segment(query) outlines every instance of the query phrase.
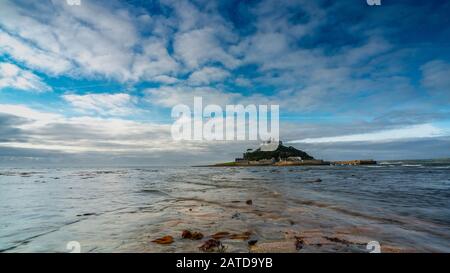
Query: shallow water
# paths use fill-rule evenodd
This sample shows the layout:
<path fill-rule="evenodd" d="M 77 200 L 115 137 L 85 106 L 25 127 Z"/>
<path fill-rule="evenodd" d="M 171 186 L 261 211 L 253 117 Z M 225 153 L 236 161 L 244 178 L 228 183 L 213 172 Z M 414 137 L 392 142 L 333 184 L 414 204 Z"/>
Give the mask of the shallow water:
<path fill-rule="evenodd" d="M 213 168 L 170 167 L 164 168 L 72 168 L 48 169 L 0 168 L 0 252 L 67 252 L 66 246 L 69 241 L 80 242 L 82 252 L 197 252 L 202 241 L 181 240 L 180 236 L 183 229 L 202 232 L 206 237 L 220 231 L 233 233 L 252 232 L 252 239 L 259 240 L 255 247 L 249 247 L 246 241 L 226 239 L 222 240 L 228 252 L 268 251 L 281 252 L 322 252 L 335 251 L 365 252 L 368 241 L 378 241 L 385 252 L 409 251 L 428 252 L 450 252 L 450 171 L 448 162 L 384 162 L 375 166 L 348 166 Z M 176 241 L 169 245 L 157 245 L 151 240 L 171 234 Z M 295 236 L 303 239 L 302 248 L 296 251 Z M 251 198 L 253 205 L 245 204 Z"/>

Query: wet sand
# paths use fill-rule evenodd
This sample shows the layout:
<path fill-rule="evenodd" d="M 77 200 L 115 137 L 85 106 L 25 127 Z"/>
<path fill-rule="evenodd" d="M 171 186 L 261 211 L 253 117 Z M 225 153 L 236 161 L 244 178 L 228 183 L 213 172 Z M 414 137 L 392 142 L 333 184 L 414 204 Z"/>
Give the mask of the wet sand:
<path fill-rule="evenodd" d="M 0 170 L 1 209 L 0 252 L 67 252 L 66 245 L 70 240 L 80 242 L 83 252 L 203 252 L 199 247 L 219 232 L 228 232 L 227 236 L 220 238 L 223 248 L 210 251 L 242 252 L 369 252 L 366 245 L 373 240 L 380 243 L 382 252 L 444 252 L 450 250 L 448 193 L 450 186 L 448 169 L 387 166 L 374 168 L 359 166 L 328 166 L 306 167 L 295 166 L 283 168 L 272 167 L 240 168 L 143 168 L 89 169 Z M 184 229 L 204 234 L 200 240 L 182 239 Z M 166 236 L 173 236 L 173 243 L 161 245 L 151 241 Z"/>
<path fill-rule="evenodd" d="M 300 204 L 296 207 L 289 207 L 282 194 L 261 187 L 257 188 L 242 188 L 236 189 L 236 195 L 241 197 L 238 199 L 234 198 L 224 199 L 220 197 L 220 189 L 216 189 L 218 199 L 204 198 L 176 198 L 170 209 L 170 214 L 184 216 L 179 219 L 168 219 L 159 225 L 153 225 L 142 231 L 140 239 L 141 244 L 125 247 L 125 251 L 152 252 L 200 252 L 199 247 L 207 240 L 217 233 L 241 234 L 247 232 L 251 234 L 247 240 L 232 239 L 227 236 L 219 240 L 225 247 L 226 252 L 282 253 L 309 252 L 368 252 L 373 249 L 367 249 L 367 244 L 375 239 L 379 230 L 375 230 L 369 225 L 336 225 L 331 214 L 328 218 L 325 214 L 315 212 L 315 208 L 306 207 Z M 417 250 L 393 244 L 383 243 L 381 247 L 381 252 L 413 252 Z M 183 230 L 201 232 L 205 237 L 201 240 L 188 240 L 181 237 Z M 174 236 L 174 243 L 169 245 L 147 244 L 151 240 L 168 235 Z M 253 245 L 249 245 L 249 241 L 258 241 Z M 246 200 L 252 200 L 252 204 L 248 205 Z M 218 248 L 211 251 L 220 251 Z M 210 188 L 208 195 L 212 192 Z"/>

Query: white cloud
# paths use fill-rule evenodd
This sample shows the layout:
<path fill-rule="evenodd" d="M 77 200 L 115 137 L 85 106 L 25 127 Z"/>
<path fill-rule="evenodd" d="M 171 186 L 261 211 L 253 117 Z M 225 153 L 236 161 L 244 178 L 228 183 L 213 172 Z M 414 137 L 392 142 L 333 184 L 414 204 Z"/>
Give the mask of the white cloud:
<path fill-rule="evenodd" d="M 134 106 L 134 99 L 128 94 L 123 93 L 113 94 L 104 93 L 100 94 L 88 94 L 84 95 L 68 94 L 63 95 L 63 99 L 68 102 L 72 105 L 78 110 L 84 113 L 94 113 L 102 115 L 112 115 L 119 116 L 128 115 L 133 113 L 137 111 Z"/>
<path fill-rule="evenodd" d="M 153 76 L 152 80 L 158 82 L 166 84 L 174 84 L 180 81 L 177 78 L 168 76 L 166 75 L 159 75 L 154 77 Z"/>
<path fill-rule="evenodd" d="M 421 67 L 422 73 L 423 74 L 422 79 L 422 84 L 432 96 L 439 98 L 445 98 L 450 99 L 450 64 L 440 60 L 435 60 L 427 63 Z"/>
<path fill-rule="evenodd" d="M 26 91 L 35 91 L 40 92 L 49 91 L 52 89 L 43 82 L 41 78 L 29 71 L 22 69 L 14 64 L 8 63 L 0 63 L 0 89 L 5 88 L 11 88 L 18 89 Z"/>
<path fill-rule="evenodd" d="M 219 62 L 228 68 L 233 68 L 239 65 L 240 61 L 224 49 L 215 34 L 218 32 L 212 28 L 206 27 L 208 28 L 196 29 L 188 32 L 177 34 L 175 38 L 174 47 L 175 52 L 181 59 L 188 68 L 197 68 L 210 62 Z"/>
<path fill-rule="evenodd" d="M 211 83 L 222 81 L 231 76 L 231 74 L 227 71 L 217 67 L 205 67 L 201 69 L 194 72 L 189 76 L 188 81 L 190 84 L 195 85 L 207 85 Z"/>
<path fill-rule="evenodd" d="M 178 27 L 180 31 L 185 31 L 196 28 L 203 24 L 203 21 L 208 18 L 204 18 L 208 15 L 201 13 L 193 4 L 188 1 L 172 0 L 163 0 L 162 2 L 170 6 L 175 11 L 179 21 L 178 23 Z"/>
<path fill-rule="evenodd" d="M 209 87 L 194 87 L 179 85 L 175 86 L 164 86 L 157 88 L 150 88 L 145 90 L 146 100 L 150 103 L 159 106 L 168 107 L 172 107 L 178 104 L 192 105 L 194 101 L 194 97 L 203 97 L 203 105 L 210 104 L 225 105 L 234 103 L 242 98 L 241 94 L 223 92 L 217 89 Z"/>
<path fill-rule="evenodd" d="M 40 128 L 50 123 L 60 121 L 63 117 L 59 114 L 45 112 L 33 109 L 23 105 L 0 104 L 0 113 L 1 113 L 17 117 L 22 118 L 28 121 L 27 123 L 20 124 L 19 128 L 24 129 L 29 129 Z"/>
<path fill-rule="evenodd" d="M 103 77 L 124 81 L 150 80 L 152 77 L 163 74 L 172 74 L 177 72 L 178 66 L 176 62 L 167 51 L 165 39 L 143 38 L 137 27 L 156 28 L 152 20 L 143 21 L 130 15 L 129 11 L 117 2 L 110 2 L 106 5 L 96 1 L 84 1 L 82 5 L 75 7 L 67 5 L 64 1 L 44 2 L 34 2 L 22 8 L 18 3 L 6 0 L 0 2 L 0 25 L 6 31 L 0 31 L 0 53 L 6 54 L 32 68 L 53 75 L 68 75 L 74 77 L 82 76 L 90 78 Z M 42 13 L 36 12 L 41 9 L 47 11 Z"/>
<path fill-rule="evenodd" d="M 136 54 L 135 59 L 132 65 L 132 69 L 133 77 L 137 80 L 141 79 L 154 80 L 158 81 L 158 75 L 160 80 L 163 76 L 163 80 L 167 80 L 173 78 L 168 76 L 179 70 L 179 64 L 171 57 L 166 48 L 166 46 L 163 42 L 156 39 L 148 39 L 142 42 L 144 44 L 143 48 L 142 53 Z"/>
<path fill-rule="evenodd" d="M 309 138 L 298 140 L 293 140 L 287 143 L 324 143 L 347 142 L 384 142 L 397 141 L 411 139 L 429 138 L 434 137 L 448 136 L 449 134 L 443 129 L 435 126 L 431 124 L 421 124 L 419 125 L 409 126 L 401 128 L 396 129 L 384 130 L 368 133 L 347 135 L 331 137 Z"/>
<path fill-rule="evenodd" d="M 0 104 L 0 113 L 26 119 L 15 126 L 27 137 L 26 141 L 13 141 L 0 142 L 0 147 L 51 150 L 72 153 L 97 152 L 106 152 L 114 154 L 126 154 L 130 155 L 172 151 L 194 151 L 202 149 L 201 145 L 185 142 L 180 143 L 172 140 L 170 133 L 170 124 L 159 124 L 133 121 L 116 118 L 82 117 L 66 117 L 60 114 L 36 110 L 23 105 Z"/>
<path fill-rule="evenodd" d="M 364 44 L 358 47 L 344 47 L 342 51 L 343 54 L 336 56 L 336 60 L 347 65 L 352 64 L 357 64 L 362 61 L 372 58 L 377 55 L 381 54 L 391 49 L 392 49 L 392 45 L 384 39 L 378 36 L 373 36 L 368 39 Z"/>
<path fill-rule="evenodd" d="M 39 49 L 20 39 L 14 37 L 5 32 L 0 29 L 0 53 L 6 53 L 16 60 L 25 64 L 29 67 L 34 69 L 38 69 L 49 74 L 54 75 L 64 73 L 73 68 L 71 64 L 66 58 L 50 52 Z"/>

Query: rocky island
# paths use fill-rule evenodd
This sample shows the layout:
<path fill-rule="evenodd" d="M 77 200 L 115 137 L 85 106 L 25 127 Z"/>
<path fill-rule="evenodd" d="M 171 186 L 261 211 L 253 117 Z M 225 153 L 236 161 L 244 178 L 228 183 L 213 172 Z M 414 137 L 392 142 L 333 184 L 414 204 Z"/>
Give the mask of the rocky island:
<path fill-rule="evenodd" d="M 291 146 L 284 146 L 282 142 L 271 139 L 262 143 L 258 149 L 247 149 L 242 158 L 236 158 L 234 162 L 219 163 L 211 166 L 219 167 L 242 166 L 288 166 L 311 165 L 365 165 L 376 164 L 376 161 L 370 159 L 368 160 L 333 161 L 325 161 L 320 159 L 316 159 L 312 156 L 305 152 L 297 149 Z"/>

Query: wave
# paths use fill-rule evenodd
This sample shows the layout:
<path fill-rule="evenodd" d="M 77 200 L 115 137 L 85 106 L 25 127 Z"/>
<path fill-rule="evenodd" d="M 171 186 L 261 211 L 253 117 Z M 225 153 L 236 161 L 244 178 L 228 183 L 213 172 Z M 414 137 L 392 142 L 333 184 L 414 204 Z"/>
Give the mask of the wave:
<path fill-rule="evenodd" d="M 383 161 L 385 162 L 380 162 L 377 164 L 382 165 L 401 165 L 405 163 L 402 161 L 393 162 L 391 161 Z"/>

